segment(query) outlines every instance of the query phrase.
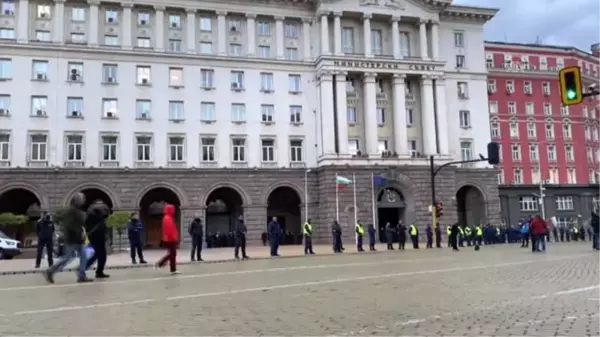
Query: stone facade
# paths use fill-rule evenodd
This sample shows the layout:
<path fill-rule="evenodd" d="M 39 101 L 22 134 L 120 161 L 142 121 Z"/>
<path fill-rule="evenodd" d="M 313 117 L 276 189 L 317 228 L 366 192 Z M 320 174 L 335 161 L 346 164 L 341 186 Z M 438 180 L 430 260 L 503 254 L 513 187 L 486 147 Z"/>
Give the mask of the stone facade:
<path fill-rule="evenodd" d="M 244 215 L 248 225 L 248 237 L 251 244 L 258 244 L 266 227 L 268 198 L 272 191 L 283 186 L 295 191 L 301 203 L 299 207 L 304 222 L 305 207 L 309 206 L 308 213 L 313 220 L 316 242 L 330 242 L 329 223 L 336 218 L 336 199 L 335 176 L 339 175 L 356 179 L 357 210 L 358 218 L 365 224 L 372 222 L 372 174 L 386 175 L 389 186 L 401 192 L 406 204 L 405 220 L 408 224 L 414 222 L 423 228 L 430 218 L 428 208 L 431 198 L 428 168 L 412 166 L 393 167 L 341 167 L 329 166 L 311 170 L 307 175 L 303 169 L 259 170 L 236 170 L 150 169 L 146 170 L 120 169 L 11 169 L 3 171 L 0 177 L 0 195 L 14 189 L 25 189 L 36 195 L 43 209 L 52 210 L 66 205 L 75 192 L 87 189 L 102 190 L 111 200 L 115 209 L 132 211 L 137 210 L 144 195 L 155 188 L 170 189 L 177 197 L 181 206 L 181 223 L 186 224 L 197 214 L 205 215 L 206 203 L 211 192 L 221 187 L 228 187 L 236 191 L 241 197 Z M 493 223 L 500 221 L 500 205 L 496 183 L 497 171 L 485 169 L 462 169 L 450 167 L 440 171 L 436 180 L 437 198 L 446 204 L 441 222 L 445 224 L 457 221 L 455 195 L 461 187 L 469 185 L 479 190 L 482 196 L 488 221 Z M 345 241 L 353 242 L 353 185 L 338 191 L 339 201 L 340 221 L 344 229 Z M 308 204 L 304 192 L 306 174 L 308 191 Z M 383 187 L 376 187 L 376 195 Z M 184 234 L 185 243 L 189 240 Z"/>

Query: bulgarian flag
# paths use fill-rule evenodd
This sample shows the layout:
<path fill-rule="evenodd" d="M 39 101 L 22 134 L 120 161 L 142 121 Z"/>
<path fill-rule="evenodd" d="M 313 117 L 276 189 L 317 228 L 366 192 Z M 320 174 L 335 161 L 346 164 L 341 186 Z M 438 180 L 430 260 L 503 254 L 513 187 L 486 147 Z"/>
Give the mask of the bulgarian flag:
<path fill-rule="evenodd" d="M 336 184 L 337 188 L 343 188 L 348 185 L 352 184 L 352 180 L 342 176 L 336 175 Z"/>

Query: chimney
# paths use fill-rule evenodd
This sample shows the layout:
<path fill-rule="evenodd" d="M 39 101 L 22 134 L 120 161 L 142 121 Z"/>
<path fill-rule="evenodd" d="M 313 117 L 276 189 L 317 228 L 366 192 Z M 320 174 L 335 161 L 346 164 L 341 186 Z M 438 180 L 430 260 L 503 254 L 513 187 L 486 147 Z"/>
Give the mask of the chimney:
<path fill-rule="evenodd" d="M 596 43 L 596 44 L 591 45 L 591 51 L 594 56 L 599 57 L 600 57 L 600 43 Z"/>

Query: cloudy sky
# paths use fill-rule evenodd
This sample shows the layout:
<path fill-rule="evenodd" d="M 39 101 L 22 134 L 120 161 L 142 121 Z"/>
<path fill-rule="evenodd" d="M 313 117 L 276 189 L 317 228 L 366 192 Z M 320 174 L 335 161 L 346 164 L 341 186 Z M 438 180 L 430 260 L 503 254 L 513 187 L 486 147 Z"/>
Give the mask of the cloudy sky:
<path fill-rule="evenodd" d="M 600 42 L 600 0 L 455 0 L 452 4 L 499 8 L 500 12 L 486 25 L 486 40 L 528 43 L 535 43 L 537 35 L 546 44 L 573 46 L 585 51 L 589 51 L 591 44 Z"/>

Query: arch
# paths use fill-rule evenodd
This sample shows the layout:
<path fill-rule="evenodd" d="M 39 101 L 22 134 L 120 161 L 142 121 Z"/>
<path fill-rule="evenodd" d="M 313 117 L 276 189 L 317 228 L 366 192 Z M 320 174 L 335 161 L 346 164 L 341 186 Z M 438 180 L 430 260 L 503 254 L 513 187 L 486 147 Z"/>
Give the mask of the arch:
<path fill-rule="evenodd" d="M 264 206 L 268 204 L 268 200 L 271 194 L 277 189 L 281 187 L 287 187 L 293 189 L 296 193 L 300 200 L 302 204 L 306 203 L 304 192 L 304 190 L 294 183 L 287 181 L 281 181 L 272 184 L 267 188 L 261 197 L 261 202 Z"/>
<path fill-rule="evenodd" d="M 464 184 L 456 191 L 456 201 L 458 220 L 459 224 L 475 225 L 487 222 L 487 209 L 486 196 L 480 186 L 470 183 L 468 184 Z"/>
<path fill-rule="evenodd" d="M 105 194 L 108 198 L 111 204 L 111 209 L 121 209 L 121 203 L 119 199 L 115 193 L 111 189 L 105 185 L 101 183 L 95 182 L 86 182 L 78 185 L 71 189 L 66 195 L 63 201 L 62 206 L 69 206 L 70 201 L 77 192 L 82 192 L 86 190 L 96 190 L 101 192 Z M 93 200 L 86 200 L 86 202 L 92 202 Z M 85 198 L 87 199 L 87 194 Z M 101 198 L 104 202 L 105 200 Z"/>
<path fill-rule="evenodd" d="M 211 191 L 207 196 L 203 205 L 206 206 L 205 210 L 206 218 L 206 231 L 207 235 L 224 238 L 232 233 L 235 227 L 236 220 L 243 215 L 243 197 L 236 189 L 229 186 L 221 186 Z M 225 240 L 220 240 L 216 246 L 229 246 L 233 245 L 233 238 L 229 237 Z"/>
<path fill-rule="evenodd" d="M 494 116 L 490 118 L 490 121 L 493 123 L 499 123 L 500 121 L 498 117 L 496 116 Z"/>
<path fill-rule="evenodd" d="M 179 207 L 184 207 L 188 205 L 188 200 L 184 192 L 177 186 L 173 184 L 166 182 L 158 182 L 149 185 L 142 189 L 137 195 L 135 199 L 135 205 L 134 203 L 133 208 L 139 207 L 143 197 L 152 190 L 159 188 L 163 188 L 169 190 L 174 193 L 177 197 L 180 203 Z"/>
<path fill-rule="evenodd" d="M 219 182 L 212 185 L 207 189 L 205 194 L 201 199 L 201 205 L 206 205 L 209 197 L 213 192 L 220 188 L 229 188 L 237 192 L 242 199 L 242 205 L 244 206 L 251 205 L 251 198 L 247 192 L 239 185 L 235 183 L 231 182 Z"/>
<path fill-rule="evenodd" d="M 147 245 L 154 247 L 158 247 L 162 239 L 162 212 L 154 210 L 154 206 L 164 203 L 168 203 L 175 206 L 175 215 L 174 219 L 179 228 L 181 223 L 181 212 L 182 202 L 181 195 L 178 191 L 162 184 L 155 184 L 148 187 L 143 190 L 144 192 L 138 200 L 139 216 L 145 227 L 145 240 Z"/>
<path fill-rule="evenodd" d="M 282 185 L 272 190 L 267 199 L 267 217 L 265 225 L 276 218 L 284 234 L 282 240 L 282 245 L 297 244 L 302 243 L 302 214 L 301 210 L 302 198 L 296 189 L 290 186 Z"/>
<path fill-rule="evenodd" d="M 572 124 L 572 122 L 570 118 L 568 117 L 564 117 L 562 120 L 563 123 L 568 124 Z"/>
<path fill-rule="evenodd" d="M 0 187 L 0 196 L 12 190 L 24 190 L 29 192 L 33 194 L 37 199 L 39 203 L 40 208 L 44 210 L 49 210 L 49 203 L 48 198 L 39 192 L 37 188 L 30 184 L 22 182 L 14 182 L 12 183 L 5 184 Z"/>
<path fill-rule="evenodd" d="M 528 117 L 527 120 L 528 123 L 534 123 L 535 125 L 536 121 L 535 118 L 531 117 Z"/>
<path fill-rule="evenodd" d="M 384 238 L 386 238 L 385 227 L 388 222 L 393 226 L 396 226 L 401 223 L 406 224 L 407 222 L 407 205 L 404 194 L 398 187 L 390 186 L 381 189 L 377 192 L 375 200 L 377 209 L 377 217 L 380 241 L 384 243 Z M 392 240 L 397 243 L 398 238 L 396 234 L 394 234 Z"/>

